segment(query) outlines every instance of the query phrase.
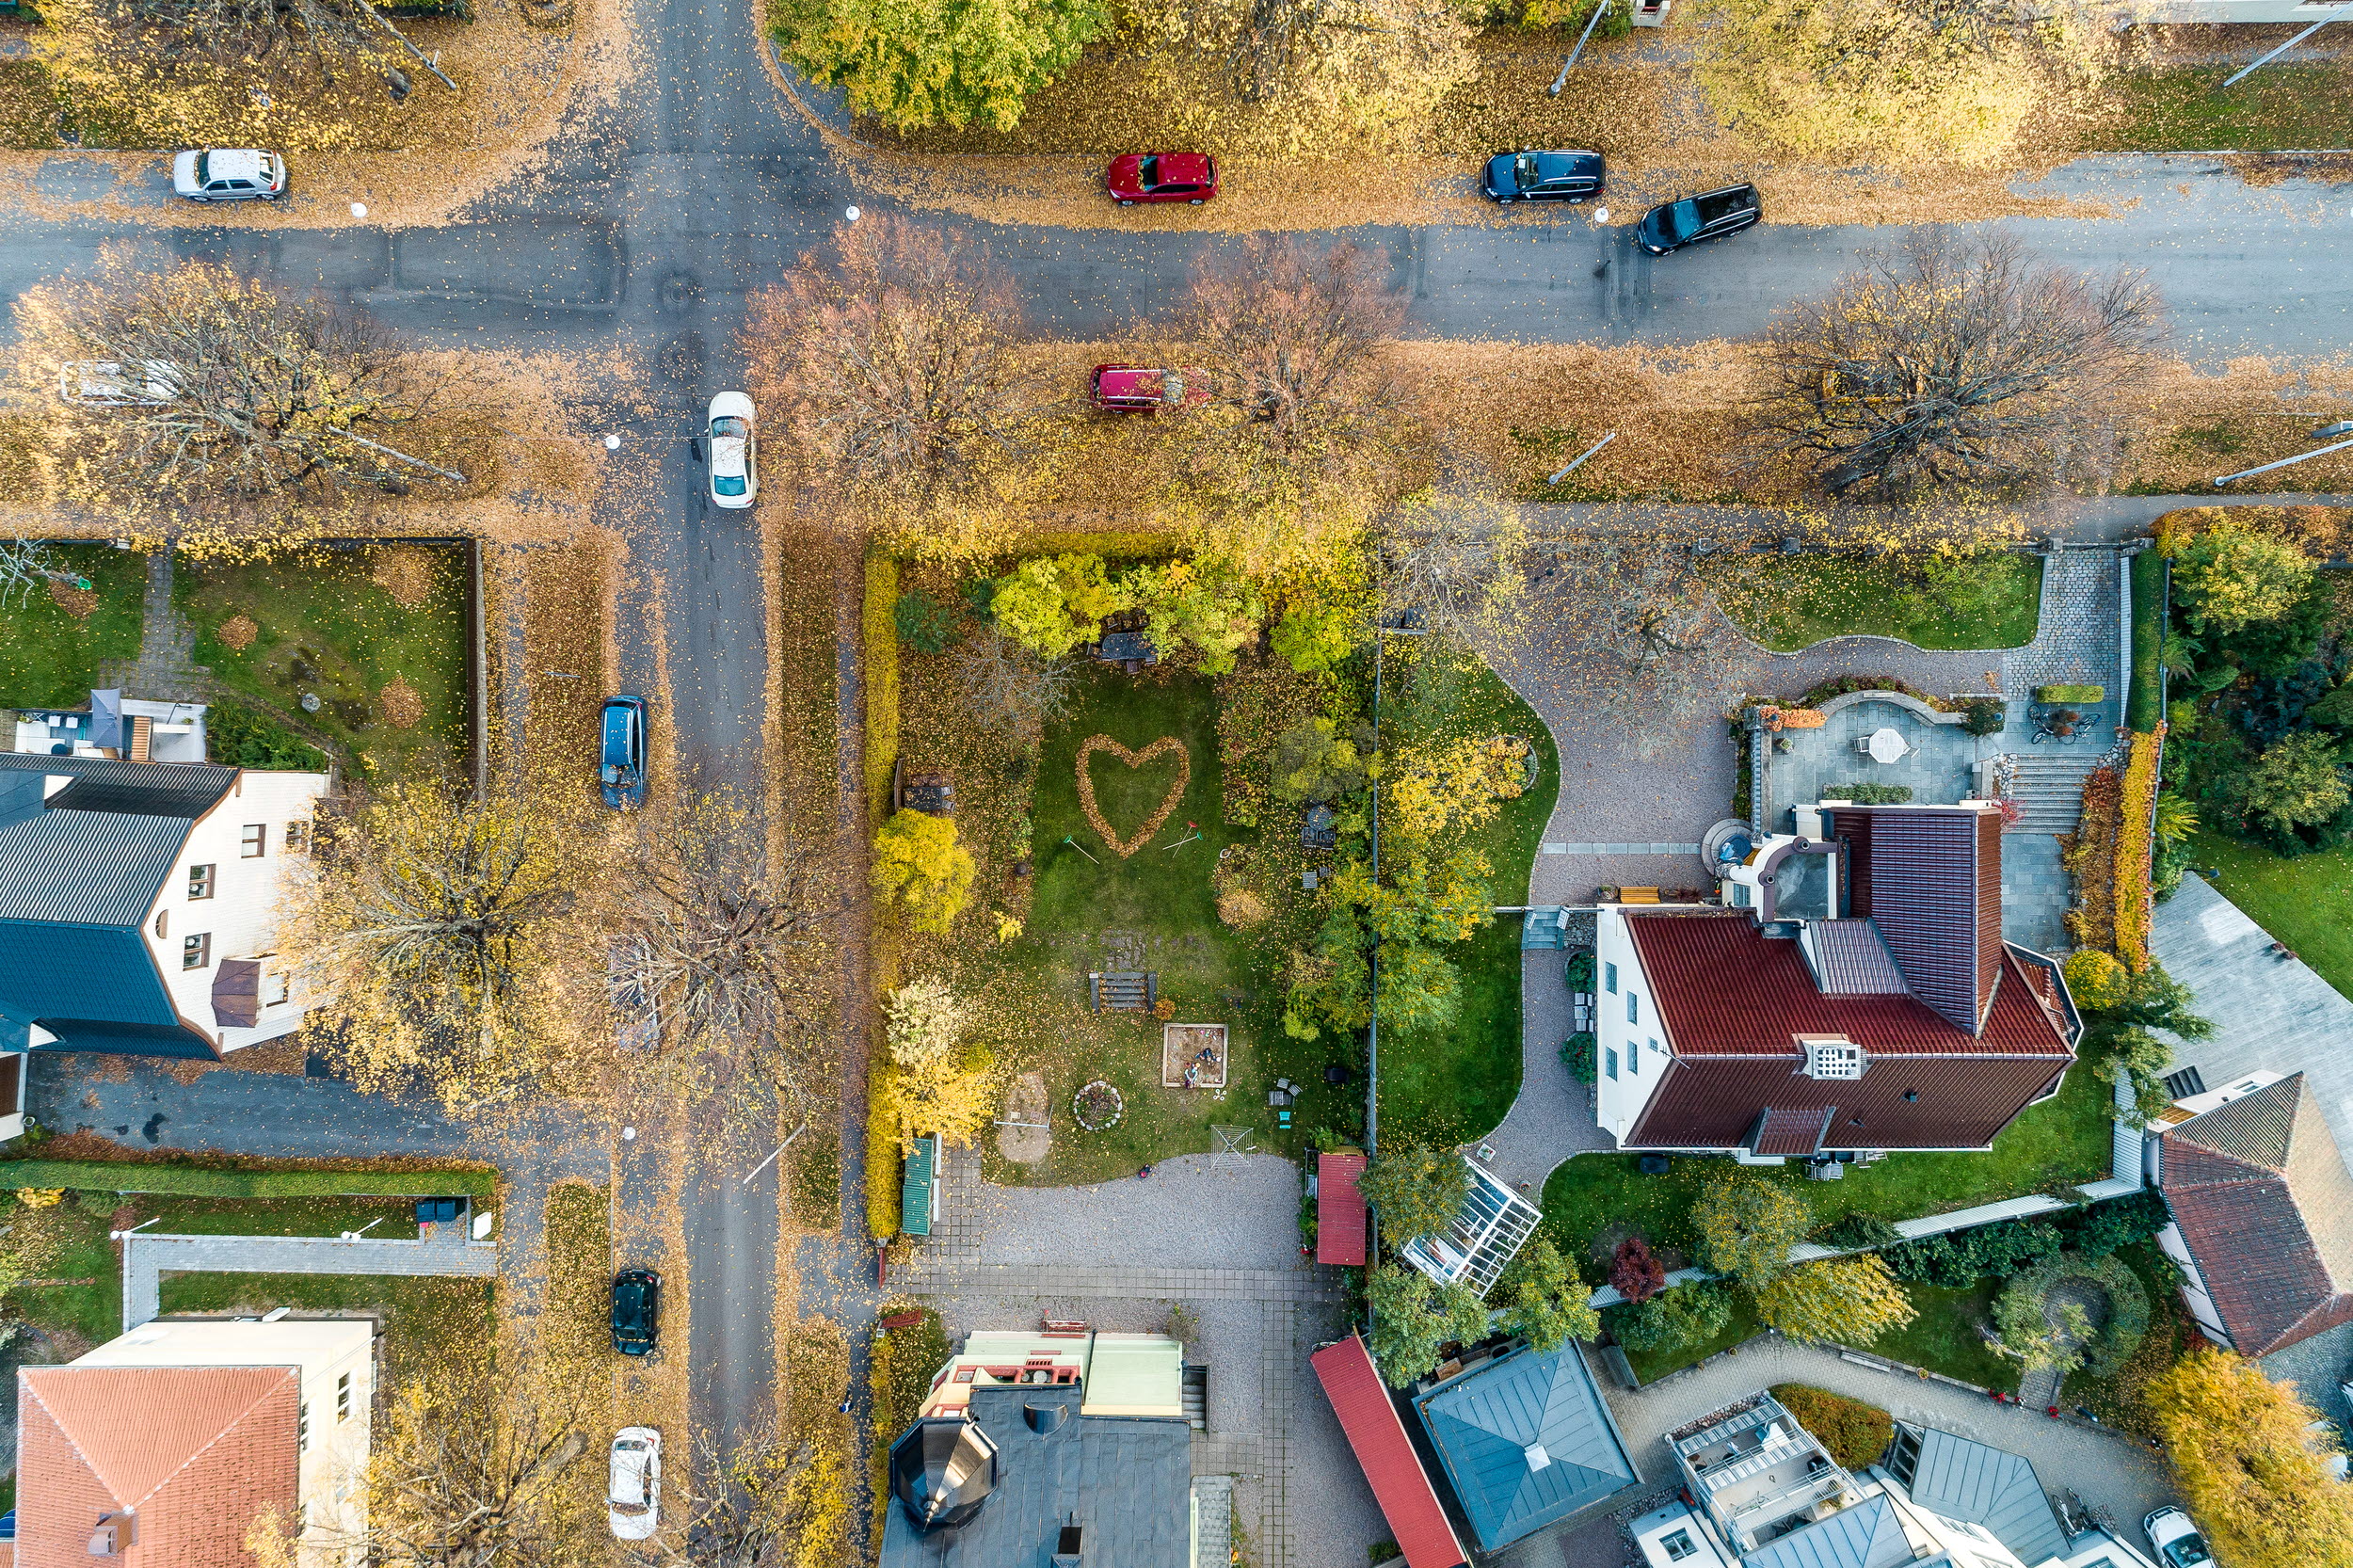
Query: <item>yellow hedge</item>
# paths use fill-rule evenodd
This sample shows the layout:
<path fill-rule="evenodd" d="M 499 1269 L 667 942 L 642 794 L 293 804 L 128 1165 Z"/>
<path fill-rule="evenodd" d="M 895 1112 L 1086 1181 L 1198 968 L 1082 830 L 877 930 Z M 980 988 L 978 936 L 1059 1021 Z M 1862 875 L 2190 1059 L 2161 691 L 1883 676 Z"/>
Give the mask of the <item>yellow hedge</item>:
<path fill-rule="evenodd" d="M 2153 916 L 2151 817 L 2157 787 L 2165 725 L 2159 724 L 2154 734 L 2134 734 L 2122 781 L 2115 855 L 2114 888 L 2114 937 L 2116 956 L 2136 974 L 2149 968 L 2148 943 Z"/>
<path fill-rule="evenodd" d="M 871 1060 L 868 1080 L 867 1144 L 865 1157 L 866 1206 L 870 1233 L 879 1240 L 898 1236 L 902 1222 L 902 1169 L 891 1080 L 896 1068 L 887 1056 L 877 1055 Z"/>
<path fill-rule="evenodd" d="M 865 714 L 864 779 L 871 820 L 879 823 L 887 813 L 888 790 L 899 744 L 899 645 L 894 614 L 900 588 L 896 559 L 876 551 L 867 555 L 861 623 L 865 669 Z"/>

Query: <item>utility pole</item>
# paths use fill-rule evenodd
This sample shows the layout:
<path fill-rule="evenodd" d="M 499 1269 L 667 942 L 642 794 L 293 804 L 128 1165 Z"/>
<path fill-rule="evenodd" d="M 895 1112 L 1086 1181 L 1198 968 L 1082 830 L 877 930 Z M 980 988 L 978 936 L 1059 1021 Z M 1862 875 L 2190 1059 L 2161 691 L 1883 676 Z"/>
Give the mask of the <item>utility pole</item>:
<path fill-rule="evenodd" d="M 1609 9 L 1611 0 L 1601 0 L 1569 56 L 1565 59 L 1560 72 L 1548 89 L 1549 94 L 1556 97 L 1562 91 L 1570 70 L 1576 62 L 1594 28 Z"/>

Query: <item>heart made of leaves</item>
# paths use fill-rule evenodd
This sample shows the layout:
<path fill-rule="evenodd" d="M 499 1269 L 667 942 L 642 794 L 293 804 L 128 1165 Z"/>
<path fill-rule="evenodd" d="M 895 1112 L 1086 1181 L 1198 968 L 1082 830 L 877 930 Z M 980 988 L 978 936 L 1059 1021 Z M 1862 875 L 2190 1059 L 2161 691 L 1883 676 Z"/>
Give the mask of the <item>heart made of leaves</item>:
<path fill-rule="evenodd" d="M 1077 751 L 1076 767 L 1080 804 L 1087 821 L 1115 856 L 1126 859 L 1144 846 L 1160 829 L 1180 801 L 1190 782 L 1190 756 L 1182 742 L 1173 736 L 1163 736 L 1140 750 L 1131 749 L 1104 734 L 1095 734 L 1083 741 Z M 1096 751 L 1108 751 L 1133 769 L 1161 755 L 1173 753 L 1177 760 L 1176 776 L 1168 793 L 1136 834 L 1124 840 L 1113 832 L 1099 809 L 1089 769 L 1090 760 Z"/>

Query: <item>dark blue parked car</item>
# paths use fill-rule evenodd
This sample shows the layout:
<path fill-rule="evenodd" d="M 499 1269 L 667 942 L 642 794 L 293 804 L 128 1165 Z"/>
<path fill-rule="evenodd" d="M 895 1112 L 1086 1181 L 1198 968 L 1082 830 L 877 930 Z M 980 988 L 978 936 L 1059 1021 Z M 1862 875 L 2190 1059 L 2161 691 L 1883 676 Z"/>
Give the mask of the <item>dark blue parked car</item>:
<path fill-rule="evenodd" d="M 1487 198 L 1505 205 L 1516 200 L 1559 200 L 1580 202 L 1603 195 L 1605 188 L 1604 156 L 1593 151 L 1530 151 L 1497 155 L 1488 161 L 1481 187 Z"/>
<path fill-rule="evenodd" d="M 655 1271 L 632 1268 L 619 1272 L 613 1282 L 611 1303 L 611 1332 L 616 1351 L 625 1355 L 645 1356 L 657 1348 L 661 1277 Z"/>
<path fill-rule="evenodd" d="M 604 804 L 616 809 L 641 807 L 646 797 L 645 760 L 647 704 L 642 697 L 625 695 L 608 697 L 603 705 L 600 764 L 600 781 Z"/>
<path fill-rule="evenodd" d="M 1761 221 L 1761 200 L 1754 184 L 1743 184 L 1662 204 L 1647 213 L 1638 227 L 1638 242 L 1651 255 L 1664 255 L 1685 247 L 1735 234 Z"/>

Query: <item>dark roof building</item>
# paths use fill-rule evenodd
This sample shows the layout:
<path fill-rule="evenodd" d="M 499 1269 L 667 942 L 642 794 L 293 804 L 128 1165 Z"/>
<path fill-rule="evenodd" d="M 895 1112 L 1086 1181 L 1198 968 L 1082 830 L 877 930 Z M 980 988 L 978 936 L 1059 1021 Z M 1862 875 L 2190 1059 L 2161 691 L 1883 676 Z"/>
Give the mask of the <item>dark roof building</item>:
<path fill-rule="evenodd" d="M 1816 818 L 1826 839 L 1784 835 L 1760 841 L 1722 883 L 1731 907 L 1604 905 L 1596 924 L 1603 995 L 1596 999 L 1600 1118 L 1626 1148 L 1742 1150 L 1758 1157 L 1815 1159 L 1867 1149 L 1983 1149 L 2027 1105 L 2057 1092 L 2082 1029 L 2055 963 L 2000 939 L 2000 815 L 1992 809 L 1944 808 L 1823 808 Z"/>
<path fill-rule="evenodd" d="M 1414 1405 L 1464 1516 L 1484 1550 L 1494 1551 L 1635 1484 L 1639 1477 L 1618 1429 L 1576 1343 L 1544 1353 L 1522 1345 L 1416 1396 Z"/>
<path fill-rule="evenodd" d="M 2353 1320 L 2353 1181 L 2320 1109 L 2300 1072 L 2271 1082 L 2163 1129 L 2158 1140 L 2158 1185 L 2175 1224 L 2169 1250 L 2188 1260 L 2193 1308 L 2202 1294 L 2234 1350 L 2260 1358 Z"/>

